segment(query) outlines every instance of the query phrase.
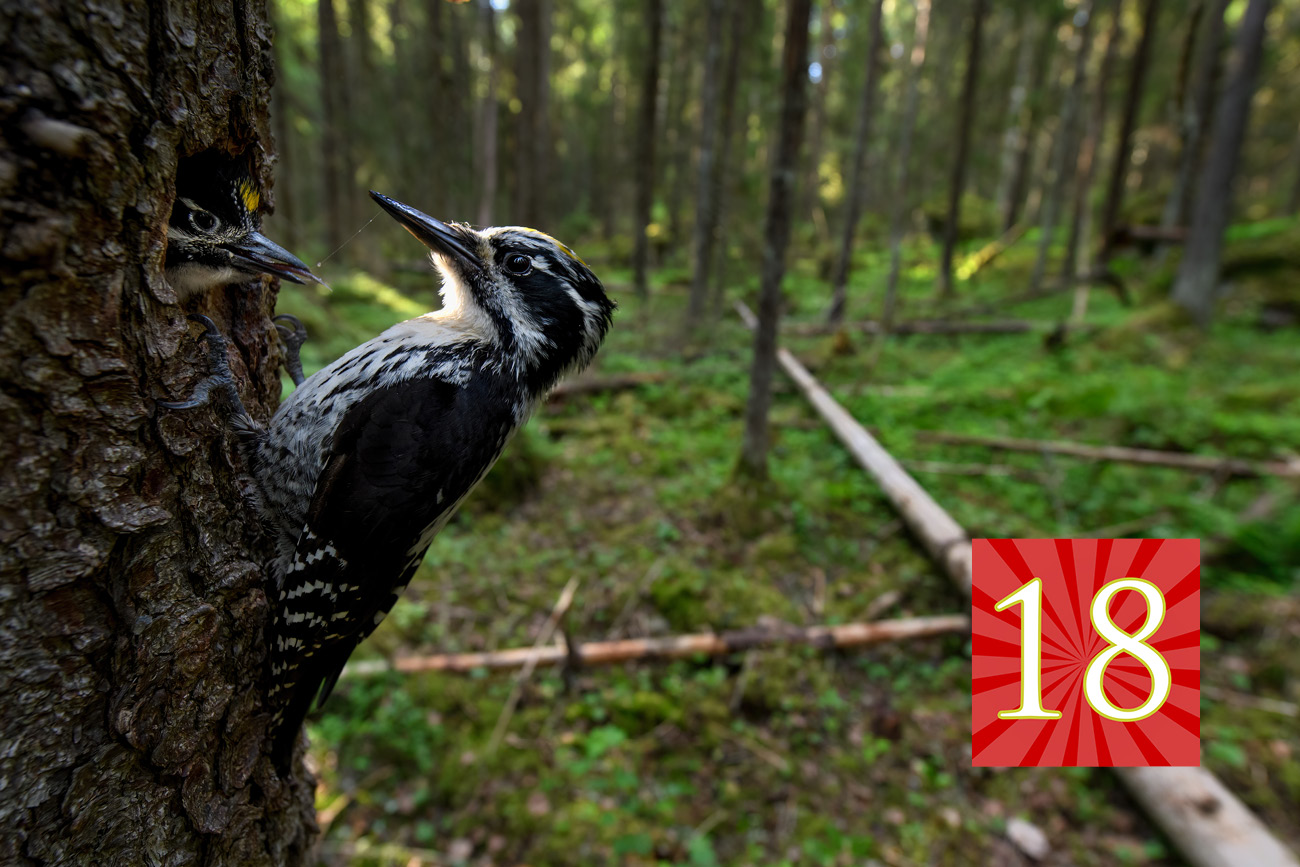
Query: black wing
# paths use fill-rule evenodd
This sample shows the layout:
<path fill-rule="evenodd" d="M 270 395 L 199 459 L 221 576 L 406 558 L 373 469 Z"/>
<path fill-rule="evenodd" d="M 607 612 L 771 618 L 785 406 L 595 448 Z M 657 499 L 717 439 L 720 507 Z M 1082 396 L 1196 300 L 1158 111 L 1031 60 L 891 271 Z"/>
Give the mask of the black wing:
<path fill-rule="evenodd" d="M 448 514 L 495 460 L 513 423 L 513 406 L 479 384 L 461 385 L 429 379 L 405 382 L 369 395 L 349 410 L 335 433 L 328 459 L 317 484 L 293 562 L 283 579 L 271 637 L 271 686 L 267 700 L 282 706 L 275 723 L 280 729 L 276 752 L 286 766 L 299 728 L 323 684 L 322 702 L 354 647 L 374 630 L 398 599 L 422 559 L 430 538 L 426 533 Z"/>

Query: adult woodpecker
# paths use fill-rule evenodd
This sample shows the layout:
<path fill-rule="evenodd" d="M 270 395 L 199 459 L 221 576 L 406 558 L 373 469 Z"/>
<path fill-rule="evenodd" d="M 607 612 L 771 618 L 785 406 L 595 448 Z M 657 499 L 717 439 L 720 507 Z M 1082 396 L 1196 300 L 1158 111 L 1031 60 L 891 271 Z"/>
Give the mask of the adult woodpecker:
<path fill-rule="evenodd" d="M 301 260 L 260 233 L 260 189 L 242 160 L 206 153 L 184 161 L 177 176 L 176 194 L 168 226 L 168 243 L 164 266 L 166 280 L 182 299 L 226 285 L 250 280 L 263 272 L 296 283 L 321 282 Z"/>
<path fill-rule="evenodd" d="M 272 563 L 274 613 L 268 635 L 273 759 L 282 771 L 289 767 L 300 726 L 316 698 L 324 702 L 352 650 L 383 620 L 409 582 L 434 537 L 495 462 L 509 440 L 562 375 L 586 366 L 604 339 L 615 307 L 597 277 L 573 251 L 548 235 L 518 226 L 476 230 L 464 224 L 447 224 L 372 191 L 378 204 L 427 247 L 442 278 L 442 309 L 396 325 L 306 379 L 286 400 L 264 429 L 249 418 L 233 390 L 222 337 L 207 323 L 214 383 L 228 392 L 265 521 L 279 548 Z"/>

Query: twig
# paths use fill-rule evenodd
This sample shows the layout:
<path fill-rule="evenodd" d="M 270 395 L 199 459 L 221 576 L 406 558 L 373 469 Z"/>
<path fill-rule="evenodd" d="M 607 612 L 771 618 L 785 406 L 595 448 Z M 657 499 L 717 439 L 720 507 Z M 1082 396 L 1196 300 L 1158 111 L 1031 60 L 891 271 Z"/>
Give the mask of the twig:
<path fill-rule="evenodd" d="M 581 377 L 560 383 L 550 393 L 549 399 L 554 400 L 581 395 L 634 388 L 643 385 L 661 382 L 667 379 L 668 375 L 663 372 L 639 372 L 605 377 Z"/>
<path fill-rule="evenodd" d="M 637 604 L 645 593 L 651 588 L 661 575 L 666 561 L 662 557 L 655 560 L 643 575 L 633 592 L 629 595 L 622 608 L 616 616 L 610 627 L 610 635 L 617 635 L 631 615 Z"/>
<path fill-rule="evenodd" d="M 985 476 L 1007 476 L 1028 479 L 1036 478 L 1035 474 L 1030 471 L 1008 465 L 959 463 L 936 461 L 919 461 L 907 460 L 902 463 L 908 469 L 915 472 L 950 475 Z"/>
<path fill-rule="evenodd" d="M 865 618 L 870 621 L 874 621 L 884 613 L 898 603 L 902 599 L 903 595 L 901 591 L 897 590 L 891 590 L 882 594 L 870 603 L 865 612 Z"/>
<path fill-rule="evenodd" d="M 982 322 L 938 320 L 912 320 L 894 323 L 888 332 L 893 336 L 922 335 L 988 334 L 1010 334 L 1049 331 L 1055 327 L 1054 323 L 1023 320 L 1005 320 Z M 869 320 L 835 326 L 818 323 L 796 323 L 782 328 L 787 334 L 802 336 L 821 336 L 843 330 L 859 332 L 870 335 L 883 334 L 883 326 L 879 321 Z"/>
<path fill-rule="evenodd" d="M 537 657 L 534 655 L 529 657 L 516 677 L 509 697 L 499 717 L 486 749 L 487 756 L 495 753 L 512 717 L 522 692 L 523 685 L 531 675 L 537 664 Z M 535 651 L 550 642 L 551 638 L 570 606 L 579 583 L 577 576 L 570 579 L 557 600 L 551 613 L 541 630 L 534 646 Z"/>
<path fill-rule="evenodd" d="M 1300 459 L 1296 459 L 1258 462 L 1242 459 L 1116 446 L 1101 446 L 1063 441 L 1050 441 L 1003 437 L 990 437 L 934 431 L 916 431 L 916 439 L 949 444 L 976 445 L 1007 450 L 1061 454 L 1089 460 L 1102 460 L 1168 467 L 1200 472 L 1225 473 L 1242 476 L 1300 477 Z"/>
<path fill-rule="evenodd" d="M 790 644 L 806 644 L 820 648 L 846 648 L 964 631 L 970 627 L 966 615 L 945 615 L 827 626 L 773 628 L 757 627 L 720 633 L 709 633 L 583 643 L 573 645 L 573 658 L 585 668 L 639 660 L 688 658 L 696 655 L 721 656 L 758 648 Z M 435 671 L 465 673 L 479 669 L 502 669 L 560 665 L 570 658 L 569 648 L 540 641 L 532 647 L 497 651 L 409 657 L 388 661 L 364 661 L 349 664 L 341 674 L 342 679 L 370 676 L 390 671 L 413 673 Z"/>

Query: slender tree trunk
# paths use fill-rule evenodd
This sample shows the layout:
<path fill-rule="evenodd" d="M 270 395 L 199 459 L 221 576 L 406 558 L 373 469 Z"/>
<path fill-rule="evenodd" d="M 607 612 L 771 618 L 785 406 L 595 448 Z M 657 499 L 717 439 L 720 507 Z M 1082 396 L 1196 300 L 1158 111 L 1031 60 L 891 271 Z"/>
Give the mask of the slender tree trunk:
<path fill-rule="evenodd" d="M 722 0 L 708 0 L 706 31 L 706 48 L 701 110 L 696 215 L 693 236 L 694 264 L 687 316 L 688 328 L 699 324 L 707 296 L 708 267 L 711 261 L 716 223 L 716 202 L 715 197 L 717 168 L 714 150 L 718 119 L 718 82 L 722 45 L 722 26 L 727 4 Z"/>
<path fill-rule="evenodd" d="M 1250 0 L 1237 32 L 1226 88 L 1215 119 L 1206 164 L 1201 174 L 1193 220 L 1172 294 L 1173 300 L 1189 312 L 1201 327 L 1208 326 L 1212 318 L 1219 280 L 1221 248 L 1232 205 L 1232 188 L 1256 83 L 1271 0 Z"/>
<path fill-rule="evenodd" d="M 866 187 L 870 182 L 866 173 L 867 152 L 871 142 L 879 88 L 880 72 L 879 58 L 882 41 L 882 24 L 884 0 L 875 0 L 871 8 L 866 60 L 866 75 L 858 106 L 855 135 L 854 151 L 850 168 L 850 180 L 846 195 L 844 221 L 838 255 L 832 281 L 832 300 L 828 313 L 828 324 L 838 327 L 843 321 L 847 299 L 847 284 L 851 266 L 853 244 L 866 195 Z"/>
<path fill-rule="evenodd" d="M 493 226 L 493 214 L 497 192 L 498 174 L 497 156 L 498 150 L 498 87 L 497 28 L 496 13 L 491 4 L 491 0 L 480 0 L 480 10 L 483 32 L 483 50 L 487 76 L 486 91 L 480 110 L 479 142 L 481 167 L 477 221 L 480 226 Z"/>
<path fill-rule="evenodd" d="M 1300 214 L 1300 132 L 1298 132 L 1296 140 L 1293 146 L 1293 153 L 1291 161 L 1295 167 L 1295 176 L 1285 211 L 1286 215 L 1293 216 Z"/>
<path fill-rule="evenodd" d="M 325 205 L 326 245 L 332 252 L 342 246 L 349 220 L 348 194 L 347 189 L 351 182 L 345 142 L 341 126 L 344 121 L 342 88 L 346 86 L 340 74 L 343 61 L 333 0 L 318 0 L 319 68 L 322 112 L 320 141 L 322 150 L 323 182 Z"/>
<path fill-rule="evenodd" d="M 291 250 L 301 247 L 302 235 L 298 218 L 299 211 L 294 185 L 302 169 L 293 158 L 291 147 L 292 137 L 290 119 L 292 100 L 289 90 L 281 75 L 277 80 L 272 93 L 272 126 L 277 159 L 275 168 L 281 181 L 276 192 L 277 213 L 272 234 Z M 289 41 L 284 35 L 282 20 L 276 13 L 283 0 L 271 4 L 268 11 L 274 25 L 273 53 L 276 70 L 284 70 L 289 49 Z"/>
<path fill-rule="evenodd" d="M 549 150 L 549 125 L 547 117 L 549 96 L 550 0 L 515 0 L 520 30 L 517 35 L 517 93 L 522 105 L 517 121 L 516 152 L 517 163 L 516 182 L 516 204 L 519 222 L 537 227 L 545 224 L 546 174 Z"/>
<path fill-rule="evenodd" d="M 1089 198 L 1095 173 L 1096 153 L 1104 131 L 1111 73 L 1122 36 L 1122 3 L 1115 3 L 1105 50 L 1095 84 L 1091 109 L 1075 165 L 1075 184 L 1070 226 L 1062 268 L 1063 282 L 1068 283 L 1086 272 L 1091 210 L 1089 206 Z"/>
<path fill-rule="evenodd" d="M 946 226 L 938 280 L 940 298 L 947 299 L 953 295 L 952 274 L 952 262 L 959 229 L 961 196 L 964 190 L 971 132 L 978 81 L 981 47 L 981 37 L 986 0 L 974 0 L 970 31 L 967 67 L 964 78 L 956 151 L 954 157 Z"/>
<path fill-rule="evenodd" d="M 771 390 L 776 358 L 776 344 L 786 250 L 790 236 L 795 180 L 807 105 L 807 58 L 812 0 L 789 0 L 782 60 L 782 109 L 770 174 L 769 195 L 764 222 L 765 237 L 758 316 L 739 471 L 752 478 L 766 477 L 769 442 L 768 418 L 771 404 Z"/>
<path fill-rule="evenodd" d="M 1152 42 L 1161 0 L 1145 0 L 1142 31 L 1134 56 L 1130 82 L 1126 95 L 1124 110 L 1103 212 L 1101 249 L 1098 256 L 1097 271 L 1104 273 L 1113 250 L 1114 232 L 1117 226 L 1124 196 L 1124 187 L 1131 156 L 1132 139 L 1144 89 Z"/>
<path fill-rule="evenodd" d="M 995 195 L 995 205 L 1005 230 L 1010 228 L 1006 217 L 1012 211 L 1011 199 L 1012 187 L 1019 155 L 1023 148 L 1027 130 L 1029 110 L 1027 98 L 1033 85 L 1032 75 L 1034 67 L 1037 18 L 1027 11 L 1023 11 L 1019 29 L 1016 67 L 1012 87 L 1009 95 L 1007 115 L 1008 121 L 1003 136 L 999 164 L 1000 168 Z"/>
<path fill-rule="evenodd" d="M 811 123 L 804 161 L 806 174 L 805 179 L 799 190 L 799 202 L 794 213 L 795 219 L 812 219 L 814 212 L 820 205 L 821 176 L 820 171 L 832 73 L 837 64 L 834 29 L 832 20 L 833 4 L 827 1 L 819 10 L 819 46 L 814 60 L 820 65 L 821 74 L 812 92 L 811 107 Z"/>
<path fill-rule="evenodd" d="M 1229 0 L 1205 0 L 1193 54 L 1190 81 L 1182 101 L 1180 116 L 1181 147 L 1176 175 L 1162 213 L 1161 226 L 1167 228 L 1185 225 L 1188 217 L 1188 203 L 1194 200 L 1196 193 L 1194 186 L 1197 172 L 1204 150 L 1205 133 L 1213 116 L 1224 29 L 1224 16 Z M 1165 256 L 1167 248 L 1162 246 L 1160 256 Z"/>
<path fill-rule="evenodd" d="M 890 221 L 890 265 L 881 320 L 881 337 L 886 336 L 893 322 L 897 300 L 897 287 L 901 265 L 901 245 L 905 232 L 905 219 L 908 212 L 907 200 L 909 195 L 911 150 L 918 109 L 920 79 L 925 61 L 931 9 L 929 0 L 915 0 L 916 11 L 914 39 L 910 57 L 906 95 L 900 123 L 900 135 L 897 159 L 898 163 L 898 178 L 893 197 Z"/>
<path fill-rule="evenodd" d="M 1003 232 L 1009 231 L 1018 221 L 1030 190 L 1031 169 L 1035 160 L 1035 145 L 1044 113 L 1044 100 L 1039 92 L 1053 86 L 1053 50 L 1056 46 L 1056 22 L 1049 20 L 1042 27 L 1036 52 L 1030 94 L 1037 94 L 1039 98 L 1029 100 L 1023 134 L 1018 138 L 1013 159 L 1014 165 L 1007 195 L 1005 210 L 1001 212 Z"/>
<path fill-rule="evenodd" d="M 648 34 L 645 54 L 636 160 L 636 205 L 634 263 L 634 288 L 640 298 L 648 298 L 647 276 L 649 252 L 649 240 L 647 232 L 651 219 L 654 189 L 655 167 L 655 141 L 657 137 L 656 112 L 658 99 L 663 7 L 662 0 L 646 0 L 646 23 Z"/>
<path fill-rule="evenodd" d="M 1067 93 L 1060 123 L 1053 149 L 1053 163 L 1041 210 L 1041 232 L 1035 264 L 1030 281 L 1030 290 L 1035 291 L 1040 287 L 1045 274 L 1050 247 L 1056 231 L 1059 210 L 1069 175 L 1067 170 L 1077 137 L 1077 118 L 1085 84 L 1088 59 L 1091 52 L 1093 13 L 1091 0 L 1085 0 L 1076 12 L 1076 32 L 1079 43 L 1076 53 L 1074 77 Z"/>
<path fill-rule="evenodd" d="M 665 232 L 662 245 L 675 248 L 682 235 L 684 204 L 691 174 L 691 144 L 695 139 L 693 125 L 691 94 L 697 67 L 699 29 L 695 17 L 688 13 L 682 14 L 676 40 L 667 41 L 666 57 L 672 57 L 661 119 L 661 135 L 664 140 L 667 159 L 662 161 L 658 174 L 663 178 L 665 221 Z"/>
<path fill-rule="evenodd" d="M 743 139 L 736 140 L 735 131 L 737 118 L 745 116 L 738 110 L 738 86 L 744 59 L 746 42 L 751 22 L 757 10 L 755 3 L 736 2 L 732 11 L 731 27 L 721 100 L 721 138 L 718 149 L 720 157 L 714 172 L 714 222 L 712 316 L 719 315 L 725 289 L 725 264 L 727 260 L 727 232 L 728 181 L 732 174 L 731 166 L 740 166 L 743 161 L 733 140 L 743 146 Z"/>
<path fill-rule="evenodd" d="M 300 765 L 282 780 L 262 753 L 266 557 L 253 508 L 243 499 L 233 441 L 213 411 L 171 412 L 154 401 L 187 397 L 205 368 L 205 353 L 185 313 L 202 310 L 236 343 L 230 358 L 246 406 L 260 420 L 269 417 L 280 389 L 270 315 L 276 289 L 258 284 L 187 300 L 183 309 L 160 271 L 178 162 L 206 149 L 245 155 L 259 180 L 269 181 L 271 44 L 265 4 L 257 0 L 151 0 L 111 18 L 82 5 L 29 0 L 7 4 L 0 39 L 0 79 L 10 83 L 0 106 L 0 218 L 5 264 L 0 270 L 0 698 L 0 861 L 8 865 L 305 865 L 314 828 L 313 782 Z"/>

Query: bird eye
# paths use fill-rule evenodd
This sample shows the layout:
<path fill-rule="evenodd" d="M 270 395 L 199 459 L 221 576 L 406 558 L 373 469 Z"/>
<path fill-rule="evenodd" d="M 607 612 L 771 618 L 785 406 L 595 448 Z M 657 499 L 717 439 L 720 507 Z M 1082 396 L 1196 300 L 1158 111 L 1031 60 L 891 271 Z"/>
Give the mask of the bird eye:
<path fill-rule="evenodd" d="M 195 210 L 190 212 L 189 219 L 191 224 L 197 231 L 208 234 L 216 231 L 220 224 L 219 220 L 215 216 L 209 212 L 201 210 Z"/>
<path fill-rule="evenodd" d="M 532 269 L 532 261 L 530 257 L 516 253 L 507 256 L 504 260 L 503 265 L 506 271 L 517 276 L 522 276 L 528 274 Z"/>

